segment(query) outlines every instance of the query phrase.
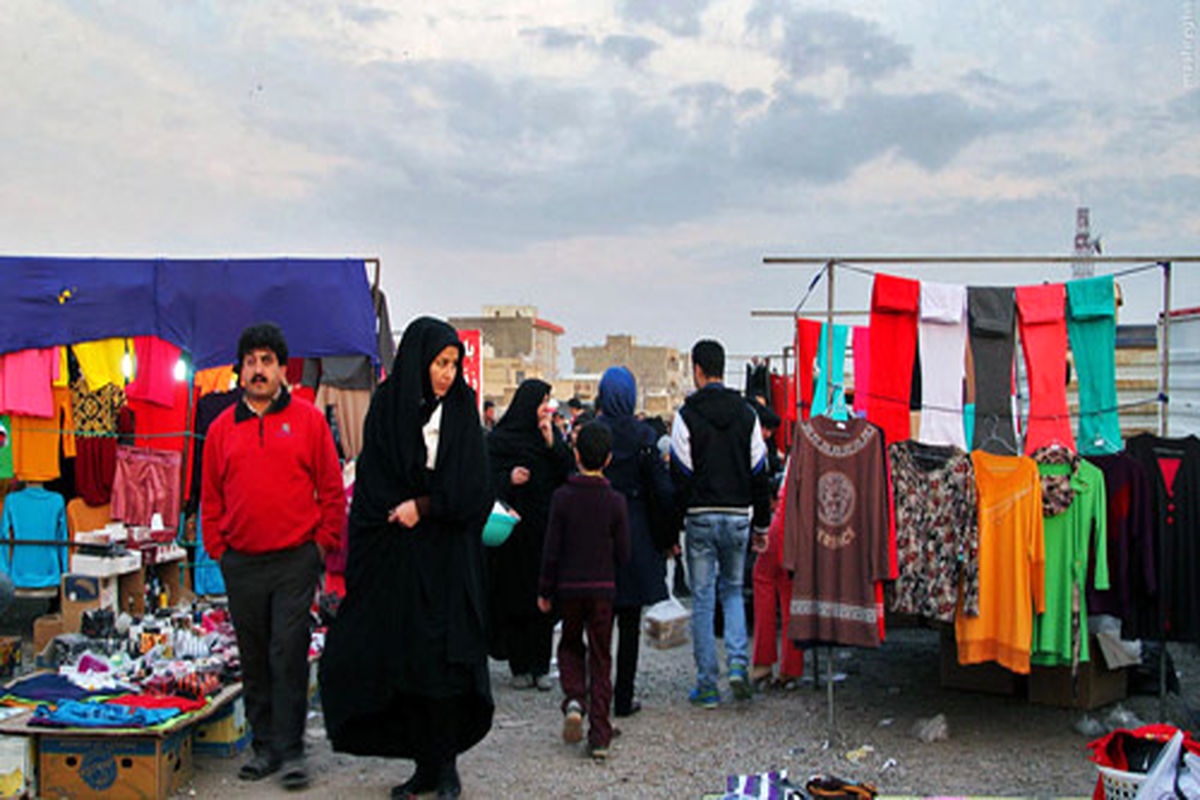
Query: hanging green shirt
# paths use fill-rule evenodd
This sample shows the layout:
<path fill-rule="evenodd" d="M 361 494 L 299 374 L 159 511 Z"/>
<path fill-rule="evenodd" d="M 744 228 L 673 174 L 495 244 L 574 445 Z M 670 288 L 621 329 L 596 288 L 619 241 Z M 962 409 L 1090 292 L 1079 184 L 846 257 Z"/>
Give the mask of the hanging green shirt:
<path fill-rule="evenodd" d="M 2 426 L 4 431 L 4 443 L 0 450 L 0 479 L 9 479 L 14 476 L 13 467 L 13 444 L 11 430 L 11 423 L 8 415 L 2 415 L 0 418 L 0 426 Z"/>
<path fill-rule="evenodd" d="M 1049 666 L 1074 664 L 1074 619 L 1078 620 L 1079 661 L 1089 661 L 1086 598 L 1085 586 L 1088 574 L 1089 538 L 1093 538 L 1096 557 L 1094 585 L 1097 590 L 1109 589 L 1106 540 L 1107 504 L 1103 471 L 1081 458 L 1070 485 L 1075 491 L 1074 500 L 1064 513 L 1044 518 L 1045 567 L 1044 571 L 1045 611 L 1035 617 L 1031 663 Z M 1038 463 L 1039 474 L 1070 474 L 1071 465 Z M 1077 597 L 1078 617 L 1073 611 Z"/>

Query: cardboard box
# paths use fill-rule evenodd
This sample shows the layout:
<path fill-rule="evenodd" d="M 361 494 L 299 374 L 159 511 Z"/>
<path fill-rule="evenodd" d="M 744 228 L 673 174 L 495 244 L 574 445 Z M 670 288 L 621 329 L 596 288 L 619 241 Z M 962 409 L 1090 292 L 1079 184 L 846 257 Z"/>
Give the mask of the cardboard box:
<path fill-rule="evenodd" d="M 191 730 L 183 730 L 165 737 L 132 736 L 127 732 L 111 735 L 42 735 L 38 753 L 40 796 L 48 798 L 153 798 L 163 800 L 178 791 L 192 776 L 193 767 Z"/>
<path fill-rule="evenodd" d="M 1110 669 L 1105 665 L 1096 637 L 1092 635 L 1089 647 L 1090 660 L 1079 664 L 1077 672 L 1074 676 L 1069 666 L 1044 667 L 1036 665 L 1032 666 L 1028 686 L 1029 702 L 1060 707 L 1087 710 L 1106 705 L 1125 698 L 1127 694 L 1128 669 L 1124 668 Z"/>
<path fill-rule="evenodd" d="M 48 614 L 37 618 L 34 622 L 33 631 L 33 649 L 36 654 L 43 651 L 48 643 L 57 636 L 65 632 L 64 622 L 62 614 Z"/>
<path fill-rule="evenodd" d="M 131 551 L 118 556 L 103 556 L 80 554 L 73 554 L 71 558 L 71 573 L 79 575 L 89 575 L 99 577 L 111 577 L 130 573 L 140 569 L 142 565 L 142 554 L 138 551 Z"/>
<path fill-rule="evenodd" d="M 0 735 L 0 798 L 14 798 L 37 797 L 36 771 L 37 757 L 36 737 L 30 736 Z"/>
<path fill-rule="evenodd" d="M 193 752 L 198 755 L 207 755 L 226 758 L 234 756 L 241 752 L 249 745 L 251 738 L 249 727 L 246 720 L 243 697 L 238 697 L 224 709 L 211 717 L 196 724 L 193 736 Z"/>
<path fill-rule="evenodd" d="M 0 679 L 6 680 L 14 676 L 21 664 L 22 658 L 22 636 L 0 636 Z"/>
<path fill-rule="evenodd" d="M 88 575 L 67 574 L 62 577 L 62 614 L 65 632 L 79 632 L 83 614 L 87 611 L 100 608 L 107 608 L 117 612 L 117 577 L 99 577 Z"/>
<path fill-rule="evenodd" d="M 940 685 L 944 688 L 1001 695 L 1016 695 L 1021 688 L 1025 678 L 994 663 L 963 665 L 958 662 L 957 647 L 953 627 L 948 625 L 942 628 L 939 671 Z"/>

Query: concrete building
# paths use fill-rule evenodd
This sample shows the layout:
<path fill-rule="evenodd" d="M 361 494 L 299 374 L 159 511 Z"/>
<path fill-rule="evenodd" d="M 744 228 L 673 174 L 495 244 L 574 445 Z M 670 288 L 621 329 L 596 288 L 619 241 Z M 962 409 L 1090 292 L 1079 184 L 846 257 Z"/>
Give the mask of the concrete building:
<path fill-rule="evenodd" d="M 480 316 L 451 316 L 448 321 L 458 330 L 480 330 L 482 334 L 483 366 L 482 382 L 484 399 L 494 401 L 499 408 L 506 408 L 520 383 L 529 378 L 538 378 L 553 384 L 557 377 L 558 338 L 565 332 L 562 327 L 540 317 L 536 306 L 506 305 L 484 305 Z"/>
<path fill-rule="evenodd" d="M 651 416 L 669 417 L 683 401 L 691 386 L 690 356 L 672 347 L 636 344 L 634 337 L 626 334 L 610 335 L 601 346 L 581 346 L 572 348 L 575 372 L 579 375 L 600 375 L 610 366 L 625 366 L 634 374 L 638 385 L 638 408 Z"/>

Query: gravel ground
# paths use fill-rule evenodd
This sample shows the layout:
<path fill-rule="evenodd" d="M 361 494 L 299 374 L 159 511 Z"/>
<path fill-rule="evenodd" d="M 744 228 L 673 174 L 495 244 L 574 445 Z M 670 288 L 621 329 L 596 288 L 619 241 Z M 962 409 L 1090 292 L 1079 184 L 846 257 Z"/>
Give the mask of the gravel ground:
<path fill-rule="evenodd" d="M 1089 739 L 1072 730 L 1081 712 L 1028 704 L 1024 699 L 940 689 L 938 633 L 927 629 L 892 630 L 887 643 L 877 651 L 837 650 L 836 669 L 847 677 L 835 684 L 836 734 L 830 742 L 825 691 L 808 684 L 792 692 L 768 691 L 748 703 L 723 702 L 717 710 L 694 709 L 685 700 L 694 677 L 690 645 L 666 650 L 642 647 L 638 693 L 644 707 L 640 715 L 617 722 L 622 734 L 614 741 L 609 762 L 597 764 L 584 756 L 582 747 L 561 742 L 558 692 L 517 691 L 509 688 L 506 664 L 491 663 L 497 712 L 490 736 L 458 761 L 466 798 L 525 797 L 696 797 L 721 791 L 727 774 L 783 768 L 802 775 L 822 771 L 873 782 L 886 794 L 963 794 L 1048 797 L 1089 795 L 1097 774 L 1082 749 Z M 381 797 L 410 774 L 412 762 L 344 756 L 330 752 L 319 713 L 312 714 L 308 732 L 314 785 L 301 795 L 340 798 Z M 234 777 L 242 759 L 196 758 L 195 778 L 179 796 L 247 798 L 284 794 L 273 783 L 245 784 Z M 1171 647 L 1187 702 L 1200 707 L 1200 652 L 1195 646 Z M 947 718 L 950 738 L 927 745 L 910 733 L 915 721 L 941 713 Z M 1158 698 L 1141 696 L 1128 699 L 1122 705 L 1148 722 L 1158 716 Z M 1183 722 L 1184 707 L 1171 695 L 1167 717 Z M 855 764 L 845 754 L 866 745 L 874 749 Z M 1093 712 L 1102 718 L 1111 708 Z"/>

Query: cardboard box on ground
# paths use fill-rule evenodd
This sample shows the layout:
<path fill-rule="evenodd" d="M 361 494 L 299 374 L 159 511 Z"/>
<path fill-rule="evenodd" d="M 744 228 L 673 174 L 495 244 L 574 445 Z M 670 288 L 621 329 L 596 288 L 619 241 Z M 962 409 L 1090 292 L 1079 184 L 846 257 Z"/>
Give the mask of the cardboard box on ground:
<path fill-rule="evenodd" d="M 192 731 L 184 730 L 163 738 L 152 736 L 132 736 L 125 732 L 107 735 L 85 736 L 43 734 L 39 738 L 39 772 L 40 796 L 48 798 L 153 798 L 163 800 L 178 791 L 193 776 Z"/>

